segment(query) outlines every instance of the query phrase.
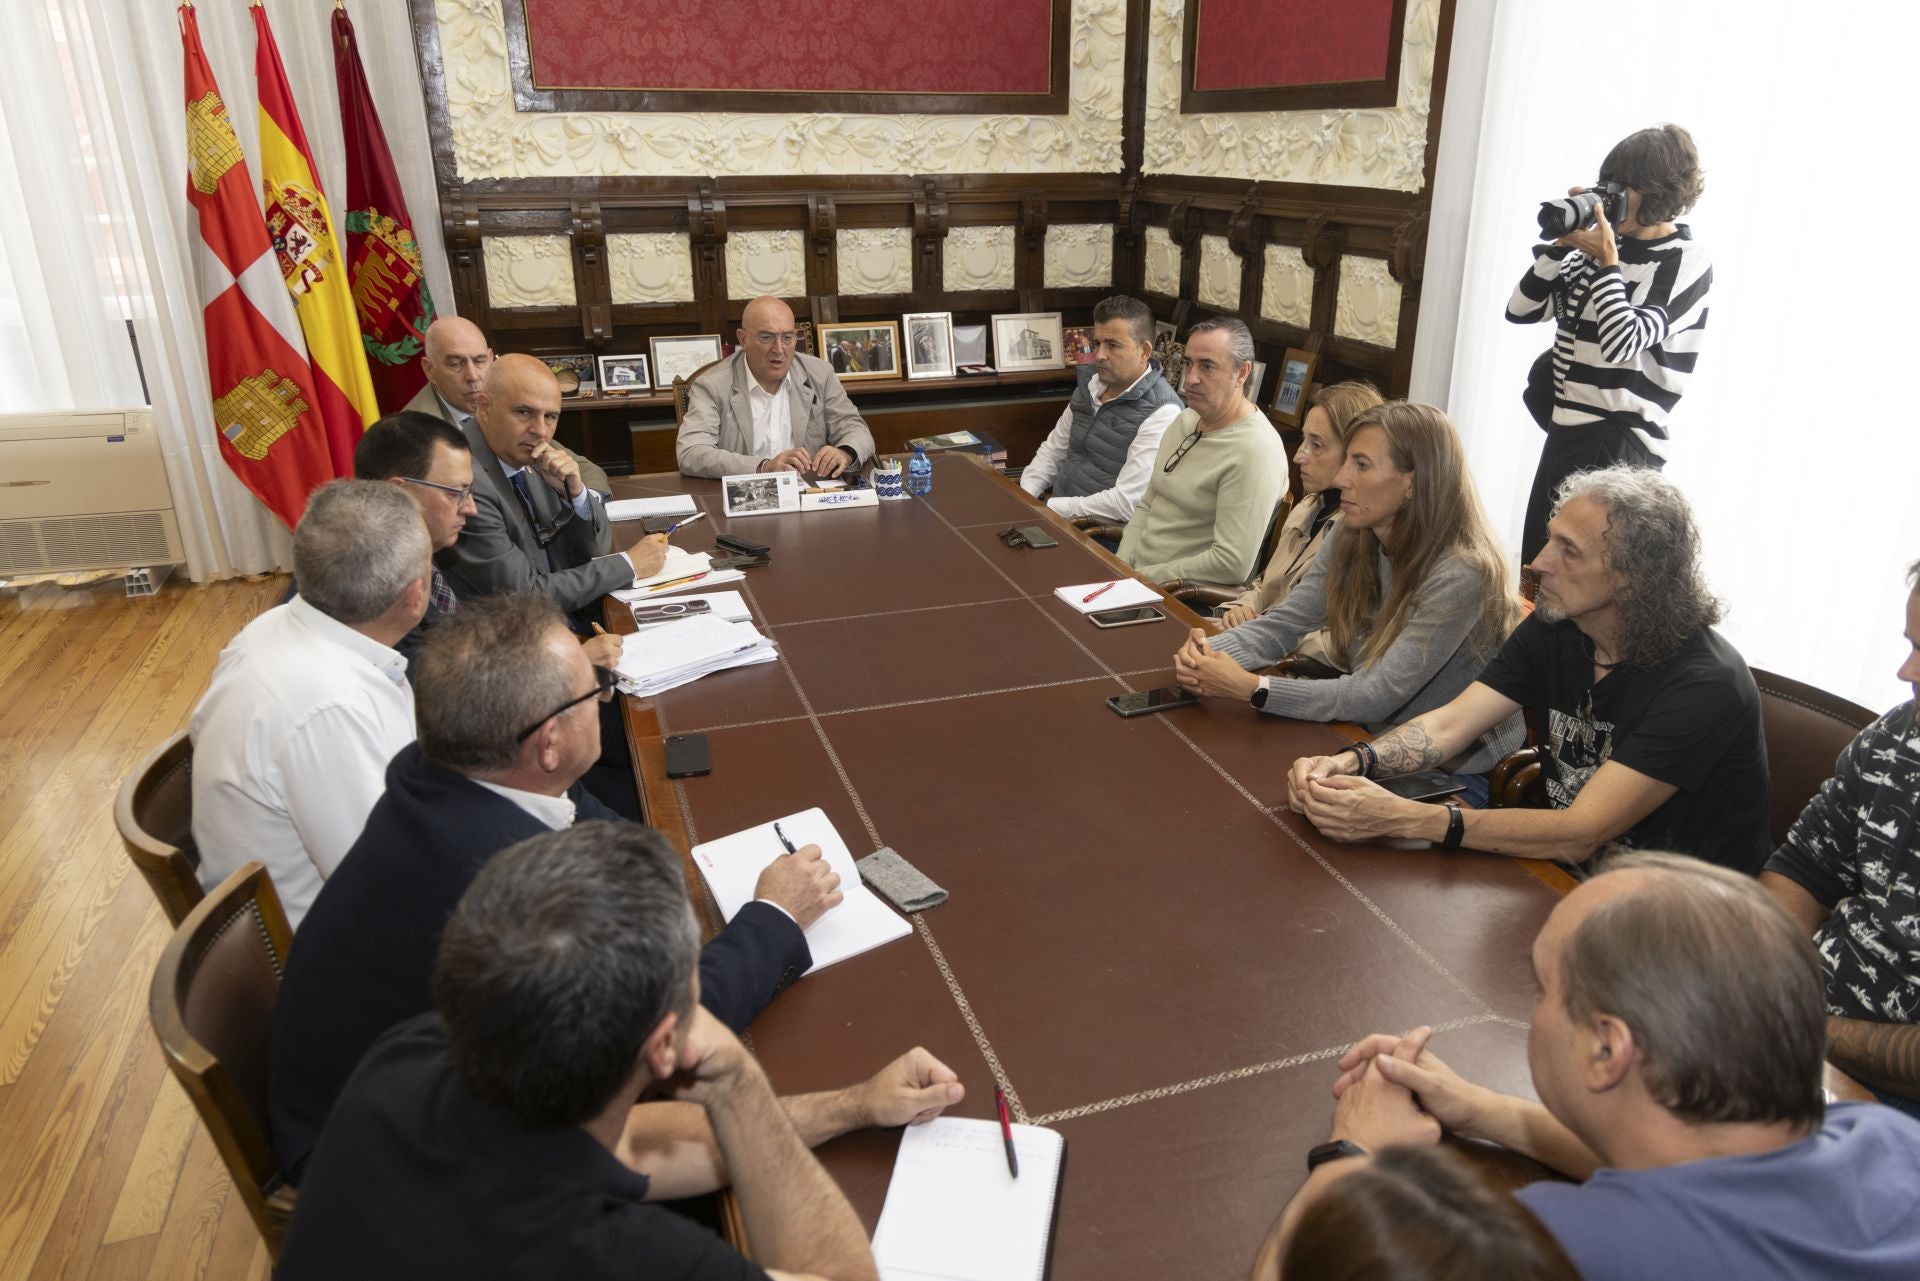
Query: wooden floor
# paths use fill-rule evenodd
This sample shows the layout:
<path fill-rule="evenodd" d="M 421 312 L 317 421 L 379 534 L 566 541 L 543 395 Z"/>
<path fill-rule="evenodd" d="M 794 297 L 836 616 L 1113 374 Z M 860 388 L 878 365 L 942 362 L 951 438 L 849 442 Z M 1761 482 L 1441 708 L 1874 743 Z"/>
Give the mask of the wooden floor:
<path fill-rule="evenodd" d="M 185 724 L 222 645 L 285 591 L 285 577 L 204 586 L 170 582 L 156 598 L 126 600 L 118 578 L 92 588 L 0 591 L 0 1278 L 265 1278 L 269 1267 L 253 1225 L 197 1115 L 165 1066 L 147 1021 L 148 982 L 169 930 L 156 901 L 117 841 L 110 808 L 117 787 L 143 751 Z"/>

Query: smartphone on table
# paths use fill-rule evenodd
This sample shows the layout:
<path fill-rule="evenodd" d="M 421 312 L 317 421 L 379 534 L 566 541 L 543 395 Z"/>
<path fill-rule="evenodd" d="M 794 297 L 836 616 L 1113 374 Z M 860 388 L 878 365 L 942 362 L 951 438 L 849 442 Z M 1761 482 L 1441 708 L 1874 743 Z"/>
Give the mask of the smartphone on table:
<path fill-rule="evenodd" d="M 1165 617 L 1163 612 L 1151 606 L 1133 606 L 1095 612 L 1087 615 L 1096 627 L 1105 628 L 1121 627 L 1155 622 Z"/>
<path fill-rule="evenodd" d="M 1111 710 L 1124 718 L 1150 714 L 1196 703 L 1198 698 L 1186 689 L 1176 686 L 1110 696 L 1106 701 Z"/>
<path fill-rule="evenodd" d="M 1377 780 L 1381 786 L 1393 794 L 1412 801 L 1431 801 L 1465 792 L 1467 784 L 1446 771 L 1430 769 L 1404 775 Z"/>
<path fill-rule="evenodd" d="M 695 600 L 691 601 L 673 601 L 650 604 L 634 604 L 631 609 L 636 626 L 672 621 L 710 612 L 711 606 L 709 601 Z"/>

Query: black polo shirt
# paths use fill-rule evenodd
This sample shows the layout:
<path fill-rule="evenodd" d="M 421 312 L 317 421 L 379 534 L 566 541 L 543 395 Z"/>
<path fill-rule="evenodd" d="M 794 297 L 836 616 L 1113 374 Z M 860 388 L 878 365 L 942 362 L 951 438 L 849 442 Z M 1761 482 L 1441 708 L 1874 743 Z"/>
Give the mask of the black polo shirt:
<path fill-rule="evenodd" d="M 397 1025 L 370 1050 L 342 1093 L 309 1163 L 275 1276 L 280 1281 L 433 1277 L 714 1281 L 766 1281 L 766 1274 L 713 1234 L 665 1208 L 644 1204 L 649 1180 L 625 1167 L 582 1128 L 532 1132 L 464 1087 L 453 1068 L 437 1015 L 428 1014 Z"/>

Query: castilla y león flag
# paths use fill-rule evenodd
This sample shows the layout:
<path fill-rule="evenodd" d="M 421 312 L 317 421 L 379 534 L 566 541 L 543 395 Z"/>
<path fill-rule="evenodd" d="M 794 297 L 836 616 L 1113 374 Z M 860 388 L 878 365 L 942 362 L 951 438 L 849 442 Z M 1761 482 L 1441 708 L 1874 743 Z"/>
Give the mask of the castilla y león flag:
<path fill-rule="evenodd" d="M 382 413 L 392 413 L 405 406 L 427 381 L 421 362 L 426 330 L 435 314 L 411 220 L 358 53 L 353 25 L 343 5 L 334 9 L 332 28 L 347 167 L 347 205 L 342 221 L 346 235 L 351 287 L 367 361 Z"/>
<path fill-rule="evenodd" d="M 251 7 L 257 34 L 256 62 L 265 217 L 287 290 L 292 295 L 309 352 L 319 403 L 335 468 L 343 475 L 352 475 L 352 451 L 364 429 L 379 417 L 378 403 L 362 345 L 347 273 L 333 224 L 263 5 L 257 2 Z"/>
<path fill-rule="evenodd" d="M 209 373 L 220 451 L 235 475 L 290 528 L 297 524 L 312 490 L 335 476 L 306 351 L 292 303 L 282 285 L 274 251 L 253 192 L 251 176 L 202 47 L 195 12 L 184 5 L 180 12 L 184 51 L 188 171 L 187 196 L 198 221 L 197 273 L 201 289 Z"/>

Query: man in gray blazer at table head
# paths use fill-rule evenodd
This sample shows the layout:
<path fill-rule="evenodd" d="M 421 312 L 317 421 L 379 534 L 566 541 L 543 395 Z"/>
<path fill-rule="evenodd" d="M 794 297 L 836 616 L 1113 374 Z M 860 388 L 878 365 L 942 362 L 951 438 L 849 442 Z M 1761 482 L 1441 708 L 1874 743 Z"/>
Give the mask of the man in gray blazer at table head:
<path fill-rule="evenodd" d="M 875 452 L 873 437 L 827 361 L 798 352 L 796 321 L 791 309 L 776 297 L 760 297 L 747 304 L 737 335 L 738 351 L 713 365 L 687 388 L 687 408 L 676 439 L 679 470 L 686 475 L 711 477 L 787 469 L 830 477 L 858 470 Z"/>

